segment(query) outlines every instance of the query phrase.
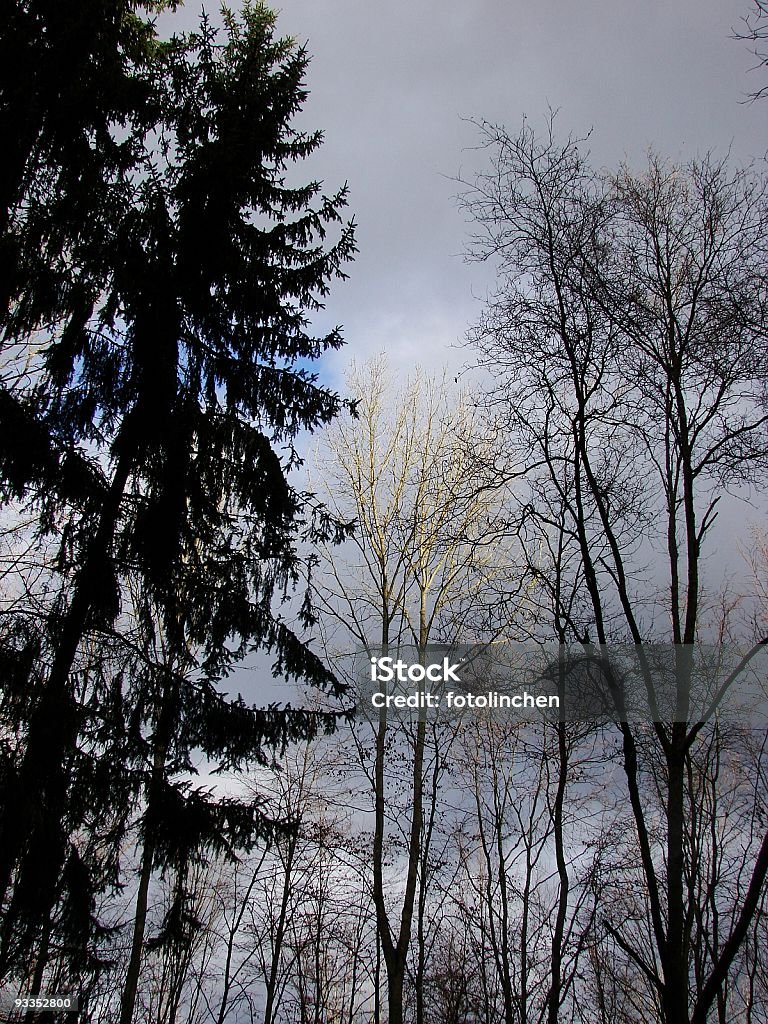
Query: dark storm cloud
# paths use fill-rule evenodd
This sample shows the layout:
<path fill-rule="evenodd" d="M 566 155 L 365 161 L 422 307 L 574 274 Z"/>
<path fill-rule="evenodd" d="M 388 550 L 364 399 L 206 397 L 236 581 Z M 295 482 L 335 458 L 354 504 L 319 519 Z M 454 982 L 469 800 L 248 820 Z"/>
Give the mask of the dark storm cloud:
<path fill-rule="evenodd" d="M 363 0 L 284 0 L 278 20 L 279 31 L 307 44 L 313 58 L 308 77 L 311 94 L 302 123 L 325 129 L 326 143 L 311 161 L 311 174 L 323 178 L 329 190 L 348 179 L 351 190 L 350 208 L 358 218 L 360 253 L 347 283 L 336 288 L 318 325 L 344 324 L 348 348 L 327 362 L 326 370 L 335 376 L 348 361 L 387 348 L 394 363 L 460 364 L 466 356 L 452 349 L 479 310 L 473 294 L 482 296 L 493 281 L 492 268 L 465 265 L 460 257 L 468 232 L 452 200 L 458 188 L 452 177 L 482 165 L 482 155 L 472 151 L 477 132 L 464 118 L 483 117 L 517 127 L 525 114 L 534 126 L 543 125 L 549 107 L 559 108 L 558 129 L 583 134 L 594 127 L 590 147 L 598 164 L 614 165 L 624 157 L 638 165 L 649 146 L 676 160 L 710 149 L 724 153 L 731 146 L 734 158 L 762 157 L 766 147 L 766 105 L 741 102 L 763 80 L 747 72 L 753 61 L 747 46 L 729 37 L 749 8 L 747 2 L 591 0 L 527 3 L 496 0 L 392 0 L 384 5 Z M 191 25 L 197 9 L 190 2 L 179 17 Z"/>

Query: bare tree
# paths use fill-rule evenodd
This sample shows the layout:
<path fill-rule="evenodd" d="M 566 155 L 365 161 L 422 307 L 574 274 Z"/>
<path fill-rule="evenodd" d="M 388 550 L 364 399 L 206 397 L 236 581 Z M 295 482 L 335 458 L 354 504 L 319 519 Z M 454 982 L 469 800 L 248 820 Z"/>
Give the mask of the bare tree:
<path fill-rule="evenodd" d="M 493 368 L 496 383 L 488 399 L 507 427 L 515 456 L 510 469 L 528 488 L 521 499 L 535 551 L 565 549 L 548 584 L 560 596 L 552 630 L 582 644 L 627 641 L 637 646 L 664 641 L 677 646 L 674 720 L 655 722 L 650 747 L 628 722 L 620 723 L 623 767 L 649 909 L 652 943 L 648 951 L 631 947 L 616 920 L 612 933 L 654 991 L 662 1020 L 703 1022 L 721 993 L 756 912 L 768 867 L 768 834 L 754 837 L 742 866 L 743 883 L 728 915 L 729 925 L 697 971 L 692 971 L 691 948 L 697 896 L 686 887 L 692 829 L 688 766 L 706 732 L 690 708 L 691 646 L 703 637 L 704 553 L 713 540 L 722 495 L 764 477 L 768 452 L 768 357 L 764 270 L 768 222 L 765 181 L 708 156 L 679 168 L 652 156 L 642 174 L 623 166 L 616 174 L 594 172 L 575 139 L 558 145 L 551 125 L 542 140 L 526 124 L 516 136 L 485 122 L 479 128 L 491 155 L 491 170 L 478 176 L 463 198 L 477 226 L 473 254 L 498 261 L 501 281 L 472 337 L 483 365 Z M 651 827 L 658 801 L 643 787 L 643 758 L 658 756 L 664 838 Z M 649 698 L 655 711 L 653 681 L 646 676 Z"/>
<path fill-rule="evenodd" d="M 477 455 L 491 446 L 468 402 L 454 401 L 446 384 L 417 373 L 403 385 L 391 380 L 383 358 L 361 371 L 353 370 L 347 383 L 358 400 L 357 418 L 343 421 L 328 436 L 325 452 L 318 458 L 330 508 L 338 518 L 356 521 L 356 529 L 346 548 L 324 559 L 314 581 L 324 612 L 328 648 L 339 654 L 355 649 L 394 650 L 407 643 L 423 657 L 429 643 L 493 637 L 507 623 L 512 602 L 509 585 L 514 576 L 509 545 L 502 541 L 498 492 L 478 469 Z M 414 982 L 415 1020 L 423 1021 L 423 976 L 426 942 L 426 898 L 436 803 L 447 752 L 446 735 L 429 726 L 423 713 L 412 726 L 400 722 L 395 729 L 384 708 L 373 726 L 373 765 L 369 758 L 368 735 L 358 732 L 358 746 L 373 796 L 372 886 L 379 941 L 387 975 L 388 1021 L 401 1024 L 404 1012 L 404 993 L 414 926 L 419 940 Z M 388 883 L 386 866 L 388 845 L 400 845 L 396 884 Z M 406 791 L 392 769 L 402 755 L 407 759 Z"/>
<path fill-rule="evenodd" d="M 343 793 L 331 780 L 338 771 L 336 745 L 330 739 L 305 745 L 284 757 L 281 766 L 258 780 L 257 791 L 269 794 L 268 810 L 284 826 L 276 834 L 251 887 L 243 895 L 246 906 L 237 942 L 240 974 L 237 982 L 252 1008 L 261 1000 L 257 1019 L 274 1024 L 279 1021 L 307 1021 L 318 1024 L 333 1020 L 352 1020 L 370 998 L 370 928 L 365 906 L 366 886 L 351 836 L 350 810 Z"/>
<path fill-rule="evenodd" d="M 586 737 L 574 728 L 486 719 L 467 724 L 454 753 L 456 764 L 455 791 L 469 796 L 469 803 L 455 828 L 454 875 L 447 881 L 444 898 L 454 920 L 461 921 L 461 941 L 470 951 L 470 964 L 480 963 L 485 990 L 493 995 L 484 1009 L 474 1008 L 479 1021 L 501 1020 L 507 1024 L 560 1020 L 580 1006 L 579 978 L 585 974 L 585 955 L 594 927 L 598 901 L 597 879 L 602 852 L 590 824 L 608 810 L 594 792 L 575 793 L 577 780 L 589 770 L 594 737 Z"/>
<path fill-rule="evenodd" d="M 766 47 L 768 40 L 768 0 L 751 0 L 751 9 L 749 14 L 743 18 L 741 27 L 734 32 L 734 38 L 750 42 L 753 46 L 753 53 L 757 60 L 757 64 L 753 70 L 764 68 L 768 65 L 768 51 Z M 757 88 L 751 94 L 751 99 L 760 99 L 768 95 L 768 85 Z"/>

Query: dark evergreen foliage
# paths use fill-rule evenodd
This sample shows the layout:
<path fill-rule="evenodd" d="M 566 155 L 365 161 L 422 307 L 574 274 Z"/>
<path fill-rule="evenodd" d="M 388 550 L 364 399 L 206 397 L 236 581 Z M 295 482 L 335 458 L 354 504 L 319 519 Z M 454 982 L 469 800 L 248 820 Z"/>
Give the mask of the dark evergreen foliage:
<path fill-rule="evenodd" d="M 132 818 L 143 808 L 140 834 L 153 862 L 185 875 L 187 861 L 210 849 L 235 851 L 271 828 L 257 805 L 218 799 L 181 781 L 195 748 L 229 769 L 267 758 L 267 752 L 333 724 L 333 716 L 254 709 L 221 696 L 216 683 L 254 646 L 274 652 L 274 670 L 337 693 L 336 679 L 282 620 L 277 606 L 299 580 L 298 540 L 344 533 L 287 479 L 297 434 L 329 422 L 342 405 L 302 364 L 343 343 L 339 331 L 313 337 L 308 319 L 354 252 L 353 225 L 341 221 L 346 189 L 326 197 L 319 182 L 290 186 L 291 167 L 319 146 L 321 135 L 296 132 L 290 124 L 305 100 L 306 52 L 274 36 L 274 15 L 260 4 L 246 5 L 238 19 L 226 12 L 222 35 L 203 18 L 199 32 L 160 43 L 146 14 L 167 5 L 114 2 L 71 5 L 20 0 L 2 31 L 0 132 L 15 143 L 0 179 L 0 252 L 4 273 L 0 378 L 0 485 L 5 500 L 36 514 L 39 551 L 56 549 L 47 617 L 31 648 L 14 625 L 2 650 L 11 697 L 3 706 L 5 724 L 17 737 L 3 746 L 0 821 L 1 976 L 16 975 L 32 961 L 40 970 L 56 949 L 75 973 L 93 957 L 96 894 L 123 883 L 121 853 Z"/>

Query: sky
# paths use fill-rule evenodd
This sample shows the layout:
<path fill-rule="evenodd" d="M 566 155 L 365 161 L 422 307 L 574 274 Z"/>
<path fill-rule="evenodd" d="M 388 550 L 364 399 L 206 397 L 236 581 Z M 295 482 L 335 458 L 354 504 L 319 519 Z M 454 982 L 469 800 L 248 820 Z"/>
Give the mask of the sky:
<path fill-rule="evenodd" d="M 304 166 L 310 177 L 322 178 L 328 192 L 348 181 L 351 212 L 357 220 L 359 253 L 346 282 L 334 287 L 317 328 L 343 325 L 347 348 L 325 359 L 324 380 L 341 388 L 345 365 L 386 349 L 394 366 L 405 368 L 417 363 L 429 370 L 456 369 L 470 358 L 461 345 L 467 328 L 479 315 L 482 299 L 493 286 L 494 267 L 464 262 L 469 226 L 456 206 L 457 176 L 469 177 L 484 164 L 473 119 L 484 118 L 517 129 L 525 116 L 534 127 L 543 127 L 550 107 L 558 110 L 558 133 L 584 135 L 591 129 L 590 148 L 597 166 L 615 167 L 622 159 L 641 167 L 649 147 L 680 162 L 707 151 L 730 152 L 734 161 L 763 160 L 768 144 L 768 101 L 746 104 L 745 97 L 768 80 L 768 73 L 757 69 L 748 44 L 731 38 L 750 9 L 750 0 L 443 0 L 286 0 L 278 7 L 278 32 L 306 44 L 312 58 L 307 77 L 310 94 L 300 124 L 325 131 L 325 143 Z M 201 8 L 196 0 L 190 0 L 166 23 L 177 28 L 193 26 Z"/>
<path fill-rule="evenodd" d="M 731 38 L 750 9 L 750 0 L 577 0 L 388 0 L 284 0 L 278 14 L 278 32 L 306 45 L 312 58 L 307 77 L 310 96 L 297 126 L 324 130 L 325 143 L 303 167 L 308 178 L 321 178 L 328 193 L 347 181 L 350 191 L 349 211 L 357 219 L 359 254 L 349 269 L 349 280 L 335 285 L 315 326 L 321 332 L 343 324 L 346 348 L 323 359 L 322 381 L 344 391 L 343 374 L 351 359 L 361 363 L 385 349 L 394 368 L 406 371 L 416 364 L 439 375 L 445 367 L 457 372 L 472 356 L 461 344 L 494 281 L 494 267 L 464 261 L 470 227 L 457 207 L 458 177 L 469 178 L 485 164 L 472 118 L 503 123 L 513 133 L 525 118 L 536 128 L 544 128 L 550 109 L 557 109 L 557 132 L 582 136 L 591 131 L 589 146 L 596 166 L 614 168 L 623 160 L 640 168 L 650 146 L 661 155 L 682 162 L 710 150 L 739 162 L 764 160 L 768 142 L 768 100 L 749 104 L 746 97 L 768 81 L 768 71 L 750 71 L 756 62 L 747 43 Z M 161 19 L 161 30 L 193 28 L 201 10 L 196 0 L 188 0 L 175 16 Z M 744 560 L 736 550 L 723 555 L 723 572 Z"/>

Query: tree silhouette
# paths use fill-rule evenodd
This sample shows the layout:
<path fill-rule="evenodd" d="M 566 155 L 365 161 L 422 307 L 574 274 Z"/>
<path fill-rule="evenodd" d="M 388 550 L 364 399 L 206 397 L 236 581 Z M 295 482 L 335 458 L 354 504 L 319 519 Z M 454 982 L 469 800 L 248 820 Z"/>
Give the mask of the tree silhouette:
<path fill-rule="evenodd" d="M 118 803 L 147 790 L 151 769 L 131 770 L 131 747 L 145 728 L 166 751 L 172 735 L 176 771 L 194 747 L 231 767 L 263 755 L 261 746 L 311 734 L 320 720 L 308 714 L 257 713 L 216 693 L 215 681 L 256 644 L 274 653 L 274 669 L 334 691 L 337 682 L 273 607 L 298 581 L 298 538 L 330 537 L 337 529 L 320 508 L 291 486 L 286 473 L 298 461 L 295 436 L 331 420 L 343 403 L 300 364 L 342 344 L 340 331 L 314 337 L 308 319 L 354 252 L 353 225 L 340 220 L 347 189 L 325 197 L 319 182 L 289 185 L 290 166 L 312 154 L 322 137 L 290 126 L 305 99 L 306 52 L 274 34 L 275 16 L 261 4 L 246 4 L 238 18 L 224 11 L 223 34 L 203 18 L 199 31 L 162 43 L 129 4 L 101 5 L 72 59 L 88 66 L 84 109 L 73 92 L 57 92 L 42 70 L 26 90 L 4 71 L 2 117 L 29 126 L 7 171 L 3 258 L 12 269 L 4 319 L 0 466 L 6 499 L 36 509 L 40 549 L 53 540 L 57 586 L 26 681 L 28 715 L 18 725 L 19 742 L 3 761 L 0 825 L 0 898 L 6 911 L 0 973 L 8 974 L 36 948 L 38 964 L 45 964 L 54 905 L 70 906 L 71 941 L 82 948 L 93 929 L 92 901 L 99 884 L 73 839 L 90 798 L 76 791 L 81 783 Z M 161 785 L 162 815 L 155 814 L 155 856 L 180 863 L 197 843 L 251 842 L 261 823 L 258 808 Z M 151 640 L 161 634 L 167 656 L 160 665 L 126 656 L 127 676 L 101 659 L 100 713 L 107 726 L 88 752 L 113 766 L 110 772 L 79 773 L 88 725 L 89 644 L 125 631 L 129 577 L 135 589 L 133 627 Z M 7 45 L 26 39 L 25 59 L 64 57 L 73 38 L 55 4 L 16 4 Z M 336 226 L 336 241 L 325 243 L 328 226 Z"/>

